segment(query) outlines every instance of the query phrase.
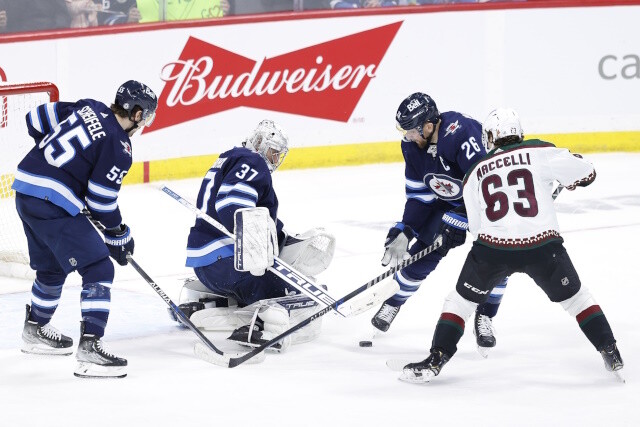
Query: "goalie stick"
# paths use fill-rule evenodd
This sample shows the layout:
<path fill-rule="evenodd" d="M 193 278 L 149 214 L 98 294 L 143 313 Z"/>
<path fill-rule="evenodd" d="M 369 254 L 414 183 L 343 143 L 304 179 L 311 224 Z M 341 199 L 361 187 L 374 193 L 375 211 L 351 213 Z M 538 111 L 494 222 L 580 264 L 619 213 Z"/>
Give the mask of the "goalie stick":
<path fill-rule="evenodd" d="M 279 258 L 275 257 L 274 264 L 268 270 L 285 281 L 288 284 L 311 298 L 318 303 L 326 307 L 330 307 L 336 304 L 336 300 L 331 297 L 325 290 L 318 286 L 309 278 L 302 274 Z M 194 213 L 198 217 L 229 237 L 233 238 L 236 237 L 221 224 L 206 213 L 163 184 L 159 189 Z M 336 310 L 336 312 L 346 318 L 344 314 Z"/>
<path fill-rule="evenodd" d="M 157 284 L 128 253 L 126 257 L 128 261 L 137 272 L 154 290 L 168 305 L 173 312 L 181 321 L 186 326 L 197 335 L 202 342 L 210 351 L 203 355 L 201 349 L 197 342 L 194 348 L 194 352 L 196 356 L 209 362 L 220 366 L 227 367 L 232 356 L 238 357 L 238 353 L 225 353 L 216 347 L 190 320 L 175 304 Z M 85 209 L 83 213 L 100 232 L 104 232 L 105 228 L 104 225 L 92 217 L 89 211 Z M 264 357 L 255 361 L 257 363 L 263 361 Z"/>
<path fill-rule="evenodd" d="M 287 336 L 309 324 L 313 321 L 321 317 L 328 312 L 332 310 L 338 311 L 339 306 L 400 270 L 422 258 L 437 249 L 442 245 L 442 235 L 438 235 L 432 244 L 396 266 L 391 268 L 385 272 L 341 298 L 330 306 L 326 307 L 294 326 L 267 342 L 239 357 L 232 357 L 229 361 L 229 368 L 235 367 L 251 359 Z"/>

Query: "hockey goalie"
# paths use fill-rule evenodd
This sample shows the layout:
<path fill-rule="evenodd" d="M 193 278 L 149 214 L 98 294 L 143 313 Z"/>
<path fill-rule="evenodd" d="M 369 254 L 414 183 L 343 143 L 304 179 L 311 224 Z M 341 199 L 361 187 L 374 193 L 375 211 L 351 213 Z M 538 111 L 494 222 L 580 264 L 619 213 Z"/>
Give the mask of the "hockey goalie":
<path fill-rule="evenodd" d="M 335 238 L 322 229 L 316 228 L 295 236 L 289 236 L 277 215 L 278 201 L 272 184 L 271 175 L 283 161 L 288 151 L 288 140 L 283 131 L 273 121 L 263 120 L 241 147 L 236 147 L 222 154 L 204 177 L 198 197 L 198 204 L 207 214 L 233 232 L 234 237 L 229 237 L 199 218 L 189 233 L 186 265 L 193 268 L 197 278 L 186 281 L 180 295 L 180 307 L 195 325 L 206 330 L 233 331 L 228 339 L 243 345 L 255 347 L 263 344 L 310 316 L 318 309 L 317 303 L 289 286 L 283 279 L 268 271 L 276 256 L 306 277 L 313 277 L 325 270 L 331 262 L 335 249 Z M 272 351 L 282 352 L 292 344 L 310 341 L 318 336 L 321 322 L 315 321 L 297 331 L 271 347 Z"/>

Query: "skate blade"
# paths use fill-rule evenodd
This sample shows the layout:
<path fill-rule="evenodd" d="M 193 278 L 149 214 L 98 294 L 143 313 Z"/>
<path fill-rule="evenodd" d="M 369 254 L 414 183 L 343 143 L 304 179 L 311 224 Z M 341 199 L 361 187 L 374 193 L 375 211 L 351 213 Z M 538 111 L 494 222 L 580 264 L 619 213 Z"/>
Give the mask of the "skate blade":
<path fill-rule="evenodd" d="M 623 377 L 621 373 L 621 368 L 620 370 L 614 371 L 612 372 L 616 379 L 622 383 L 626 383 L 626 381 L 624 377 Z"/>
<path fill-rule="evenodd" d="M 485 347 L 477 346 L 477 350 L 480 355 L 484 358 L 488 358 L 488 356 L 492 347 Z"/>
<path fill-rule="evenodd" d="M 401 381 L 414 384 L 422 384 L 429 383 L 435 375 L 431 370 L 423 370 L 421 374 L 416 374 L 413 370 L 405 369 L 402 373 L 398 379 Z"/>
<path fill-rule="evenodd" d="M 222 355 L 219 354 L 211 350 L 200 342 L 196 342 L 194 346 L 194 352 L 195 356 L 205 361 L 218 366 L 229 367 L 229 362 L 231 358 L 241 357 L 246 353 L 232 353 L 226 352 Z M 263 362 L 265 360 L 266 356 L 265 352 L 261 352 L 243 363 L 250 364 L 255 364 Z"/>
<path fill-rule="evenodd" d="M 100 379 L 123 378 L 127 376 L 126 370 L 126 366 L 104 366 L 86 362 L 79 362 L 74 374 L 76 377 L 83 378 L 95 378 Z"/>
<path fill-rule="evenodd" d="M 397 372 L 402 372 L 404 368 L 407 364 L 412 363 L 410 360 L 406 359 L 390 359 L 386 361 L 386 366 L 391 370 Z"/>
<path fill-rule="evenodd" d="M 25 343 L 21 349 L 21 353 L 48 356 L 66 356 L 70 355 L 74 352 L 71 347 L 65 348 L 55 348 L 38 344 L 27 344 Z"/>

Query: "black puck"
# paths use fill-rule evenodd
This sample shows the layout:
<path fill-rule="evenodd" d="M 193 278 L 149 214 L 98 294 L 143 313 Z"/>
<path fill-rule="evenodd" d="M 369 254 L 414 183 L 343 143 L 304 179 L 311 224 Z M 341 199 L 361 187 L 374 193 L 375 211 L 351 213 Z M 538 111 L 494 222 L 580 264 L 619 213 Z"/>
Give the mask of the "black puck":
<path fill-rule="evenodd" d="M 372 341 L 360 341 L 359 344 L 360 347 L 372 347 Z"/>

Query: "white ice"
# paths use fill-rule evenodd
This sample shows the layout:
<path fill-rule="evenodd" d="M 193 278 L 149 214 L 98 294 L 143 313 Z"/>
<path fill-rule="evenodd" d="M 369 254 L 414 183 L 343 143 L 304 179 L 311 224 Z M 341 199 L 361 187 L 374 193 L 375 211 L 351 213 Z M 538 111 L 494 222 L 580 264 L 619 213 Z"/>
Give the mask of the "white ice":
<path fill-rule="evenodd" d="M 478 355 L 470 326 L 460 342 L 458 353 L 431 384 L 420 386 L 403 383 L 384 364 L 388 358 L 407 358 L 417 362 L 426 356 L 445 295 L 452 290 L 471 242 L 451 252 L 425 281 L 418 293 L 405 305 L 387 335 L 376 339 L 372 348 L 358 348 L 358 341 L 369 335 L 372 311 L 348 319 L 326 314 L 320 339 L 268 357 L 263 363 L 229 369 L 211 365 L 193 356 L 194 334 L 173 324 L 167 313 L 165 303 L 131 267 L 118 267 L 112 297 L 112 308 L 105 341 L 108 350 L 129 360 L 128 378 L 117 380 L 84 380 L 73 377 L 74 357 L 31 357 L 20 352 L 24 305 L 29 302 L 30 283 L 13 279 L 0 279 L 0 426 L 190 426 L 194 425 L 305 426 L 403 426 L 440 425 L 547 426 L 640 426 L 640 334 L 638 324 L 639 283 L 640 193 L 638 186 L 640 154 L 615 154 L 590 155 L 599 175 L 592 186 L 562 193 L 556 203 L 565 245 L 584 285 L 588 286 L 603 309 L 615 333 L 625 364 L 625 385 L 604 369 L 601 357 L 582 334 L 575 320 L 557 304 L 551 303 L 527 276 L 513 275 L 495 322 L 498 344 L 486 360 Z M 336 299 L 381 274 L 381 247 L 389 225 L 401 219 L 404 197 L 403 164 L 387 164 L 299 171 L 279 171 L 273 175 L 281 206 L 279 215 L 288 230 L 301 232 L 313 226 L 324 226 L 338 237 L 334 264 L 319 277 Z M 136 239 L 135 259 L 175 302 L 181 280 L 191 274 L 184 266 L 186 234 L 195 219 L 189 211 L 151 185 L 124 186 L 119 199 L 122 212 Z M 78 341 L 79 331 L 79 275 L 69 277 L 52 324 Z M 193 201 L 198 191 L 199 179 L 167 182 L 173 190 Z M 210 335 L 215 343 L 223 343 L 224 333 Z"/>

